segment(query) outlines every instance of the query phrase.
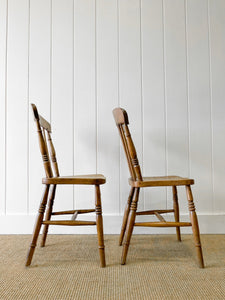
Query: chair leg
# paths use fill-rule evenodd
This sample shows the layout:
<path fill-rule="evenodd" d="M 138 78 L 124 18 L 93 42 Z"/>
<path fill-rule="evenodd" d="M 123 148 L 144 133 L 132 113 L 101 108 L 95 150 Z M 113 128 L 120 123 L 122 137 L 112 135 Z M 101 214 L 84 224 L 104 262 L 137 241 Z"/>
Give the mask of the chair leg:
<path fill-rule="evenodd" d="M 179 222 L 179 208 L 178 199 L 177 192 L 177 188 L 176 186 L 172 186 L 173 194 L 173 201 L 174 217 L 176 222 Z M 177 240 L 180 241 L 181 241 L 180 227 L 178 225 L 176 228 Z"/>
<path fill-rule="evenodd" d="M 56 185 L 53 185 L 51 188 L 48 204 L 48 209 L 47 209 L 45 221 L 49 221 L 51 217 L 54 201 L 56 188 Z M 42 237 L 41 247 L 44 247 L 45 245 L 46 240 L 48 232 L 49 225 L 47 224 L 45 224 L 44 227 Z"/>
<path fill-rule="evenodd" d="M 198 262 L 200 267 L 203 268 L 204 268 L 204 263 L 202 249 L 201 245 L 199 229 L 197 216 L 195 210 L 195 206 L 193 201 L 193 197 L 191 189 L 192 188 L 188 185 L 186 188 L 188 202 L 190 218 L 192 224 L 192 228 L 195 244 L 197 252 Z"/>
<path fill-rule="evenodd" d="M 129 215 L 126 228 L 125 235 L 125 239 L 123 245 L 123 250 L 122 254 L 121 263 L 123 266 L 126 262 L 126 259 L 130 242 L 131 236 L 132 234 L 135 221 L 137 206 L 137 204 L 139 196 L 139 192 L 140 188 L 135 188 L 135 193 L 133 197 L 132 203 L 131 203 Z"/>
<path fill-rule="evenodd" d="M 128 217 L 129 215 L 131 202 L 133 197 L 134 191 L 134 187 L 132 187 L 130 191 L 130 192 L 127 202 L 124 213 L 123 221 L 122 225 L 121 230 L 119 241 L 119 246 L 121 246 L 123 241 L 124 236 L 127 224 Z"/>
<path fill-rule="evenodd" d="M 40 231 L 42 223 L 45 210 L 48 197 L 49 187 L 49 185 L 46 185 L 44 191 L 41 203 L 40 202 L 39 213 L 37 217 L 36 222 L 34 229 L 33 236 L 29 251 L 28 252 L 26 264 L 26 266 L 29 266 L 31 263 L 33 255 L 35 250 L 36 244 Z"/>
<path fill-rule="evenodd" d="M 104 243 L 103 224 L 102 212 L 101 201 L 101 196 L 100 189 L 99 185 L 95 185 L 95 197 L 96 215 L 96 223 L 97 227 L 98 243 L 99 247 L 100 263 L 101 267 L 105 267 L 106 265 L 105 258 Z"/>

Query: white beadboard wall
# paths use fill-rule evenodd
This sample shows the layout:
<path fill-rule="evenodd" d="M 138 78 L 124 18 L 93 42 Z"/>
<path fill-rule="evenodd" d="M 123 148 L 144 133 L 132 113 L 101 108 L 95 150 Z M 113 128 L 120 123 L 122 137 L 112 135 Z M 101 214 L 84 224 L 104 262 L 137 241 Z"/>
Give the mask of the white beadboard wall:
<path fill-rule="evenodd" d="M 113 108 L 120 106 L 128 110 L 133 136 L 144 175 L 176 175 L 193 177 L 196 183 L 193 189 L 195 202 L 202 233 L 225 233 L 225 0 L 50 0 L 0 0 L 0 212 L 0 234 L 31 233 L 42 192 L 41 179 L 44 175 L 30 103 L 35 102 L 42 115 L 51 121 L 61 175 L 93 173 L 97 172 L 106 175 L 107 184 L 102 187 L 102 197 L 105 233 L 119 233 L 123 211 L 129 191 L 127 180 L 128 170 L 112 114 Z M 94 191 L 92 187 L 60 187 L 55 202 L 55 209 L 94 207 Z M 142 190 L 139 208 L 143 209 L 171 207 L 172 202 L 171 189 L 159 188 Z M 52 227 L 51 233 L 95 233 L 95 228 Z M 179 188 L 181 214 L 184 219 L 188 218 L 187 203 L 184 188 Z M 172 233 L 174 229 L 137 228 L 136 233 Z"/>

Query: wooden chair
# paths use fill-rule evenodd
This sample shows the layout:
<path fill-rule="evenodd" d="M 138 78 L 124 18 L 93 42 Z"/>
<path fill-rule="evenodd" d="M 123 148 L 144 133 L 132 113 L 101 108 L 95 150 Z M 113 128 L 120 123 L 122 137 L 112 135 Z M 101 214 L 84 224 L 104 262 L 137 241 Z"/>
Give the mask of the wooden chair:
<path fill-rule="evenodd" d="M 185 226 L 192 226 L 192 229 L 196 247 L 199 266 L 203 269 L 204 264 L 200 238 L 198 222 L 192 195 L 191 187 L 194 183 L 193 179 L 184 178 L 176 176 L 152 177 L 142 177 L 141 168 L 140 168 L 136 152 L 128 126 L 129 122 L 127 112 L 121 108 L 115 108 L 113 111 L 114 118 L 119 131 L 126 156 L 131 177 L 129 179 L 129 183 L 131 187 L 127 203 L 125 209 L 121 231 L 119 243 L 121 246 L 124 238 L 121 264 L 125 264 L 131 237 L 134 226 L 155 227 L 176 227 L 177 239 L 181 242 L 180 227 Z M 173 209 L 157 210 L 152 210 L 137 212 L 136 213 L 140 188 L 149 187 L 155 187 L 158 186 L 171 186 L 173 194 Z M 185 186 L 187 195 L 190 218 L 190 222 L 179 222 L 179 209 L 177 191 L 177 186 Z M 156 222 L 135 222 L 136 215 L 154 215 L 160 220 Z M 161 214 L 165 214 L 166 213 L 174 213 L 175 222 L 167 222 Z"/>
<path fill-rule="evenodd" d="M 40 150 L 42 156 L 46 177 L 41 180 L 44 185 L 44 193 L 41 201 L 35 226 L 32 240 L 28 254 L 26 263 L 26 267 L 30 265 L 33 256 L 41 226 L 44 225 L 43 235 L 41 245 L 43 248 L 45 245 L 49 225 L 59 225 L 78 226 L 82 225 L 86 226 L 93 225 L 97 225 L 98 244 L 99 246 L 100 263 L 101 267 L 105 267 L 105 254 L 104 249 L 103 226 L 101 202 L 100 189 L 100 185 L 106 182 L 105 176 L 97 174 L 93 175 L 87 175 L 64 177 L 60 176 L 54 148 L 51 137 L 51 126 L 44 118 L 39 115 L 35 105 L 31 103 L 37 128 Z M 88 209 L 76 210 L 53 212 L 53 204 L 56 191 L 56 187 L 58 184 L 81 185 L 95 185 L 95 209 Z M 77 215 L 94 212 L 96 213 L 96 221 L 82 221 L 76 220 Z M 51 220 L 51 216 L 66 215 L 72 214 L 71 220 Z M 45 214 L 46 205 L 48 202 L 48 208 Z"/>

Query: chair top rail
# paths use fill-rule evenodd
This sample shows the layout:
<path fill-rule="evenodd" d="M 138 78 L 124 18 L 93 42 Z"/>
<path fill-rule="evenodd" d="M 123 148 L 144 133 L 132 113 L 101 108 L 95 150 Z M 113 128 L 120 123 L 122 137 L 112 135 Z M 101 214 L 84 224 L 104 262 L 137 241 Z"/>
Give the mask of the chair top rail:
<path fill-rule="evenodd" d="M 142 176 L 140 167 L 135 147 L 128 127 L 129 123 L 128 115 L 126 111 L 122 108 L 118 107 L 113 110 L 113 115 L 117 126 L 119 130 L 122 141 L 130 172 L 131 176 L 133 180 L 142 181 Z"/>
<path fill-rule="evenodd" d="M 35 123 L 36 123 L 39 142 L 39 146 L 42 157 L 44 167 L 47 178 L 51 178 L 53 175 L 53 171 L 55 176 L 59 176 L 59 172 L 56 158 L 55 154 L 55 150 L 50 136 L 51 131 L 51 127 L 50 123 L 46 121 L 43 117 L 39 115 L 37 108 L 35 104 L 31 104 L 34 116 Z M 53 166 L 53 170 L 52 169 Z"/>
<path fill-rule="evenodd" d="M 51 124 L 44 118 L 39 114 L 37 108 L 35 104 L 31 104 L 33 110 L 34 116 L 37 121 L 39 121 L 40 126 L 46 130 L 50 133 L 51 133 Z"/>
<path fill-rule="evenodd" d="M 125 124 L 128 125 L 129 123 L 128 115 L 126 111 L 122 108 L 118 107 L 113 110 L 113 114 L 115 121 L 117 125 L 121 125 Z"/>

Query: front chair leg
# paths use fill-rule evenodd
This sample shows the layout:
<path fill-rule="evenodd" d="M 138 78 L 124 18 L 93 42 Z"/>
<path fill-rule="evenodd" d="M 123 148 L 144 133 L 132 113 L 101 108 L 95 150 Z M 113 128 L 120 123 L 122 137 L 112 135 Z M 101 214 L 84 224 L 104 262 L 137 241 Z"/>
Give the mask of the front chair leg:
<path fill-rule="evenodd" d="M 173 196 L 173 201 L 174 217 L 176 222 L 179 222 L 179 208 L 178 199 L 177 192 L 177 188 L 176 186 L 172 186 Z M 178 227 L 180 226 L 176 227 L 177 240 L 180 241 L 181 241 L 180 227 Z"/>
<path fill-rule="evenodd" d="M 36 244 L 40 231 L 43 220 L 43 218 L 45 210 L 48 197 L 49 187 L 49 185 L 46 185 L 44 191 L 41 203 L 39 209 L 39 213 L 37 217 L 36 223 L 34 229 L 33 236 L 29 251 L 28 252 L 26 264 L 26 266 L 29 266 L 31 263 L 33 255 L 35 250 Z"/>
<path fill-rule="evenodd" d="M 204 263 L 202 249 L 201 245 L 199 229 L 197 216 L 195 210 L 195 206 L 193 201 L 193 197 L 191 189 L 192 188 L 188 185 L 186 188 L 188 202 L 190 218 L 192 225 L 193 234 L 195 242 L 196 250 L 197 250 L 197 254 L 199 265 L 202 268 L 204 268 Z"/>
<path fill-rule="evenodd" d="M 52 213 L 53 206 L 54 202 L 56 187 L 56 185 L 53 185 L 51 188 L 48 204 L 48 209 L 47 209 L 45 221 L 49 221 L 51 217 Z M 45 245 L 46 240 L 48 232 L 49 225 L 47 224 L 44 225 L 44 226 L 42 238 L 41 247 L 44 247 Z"/>
<path fill-rule="evenodd" d="M 124 236 L 127 224 L 128 217 L 129 215 L 131 202 L 133 197 L 134 191 L 134 187 L 132 187 L 130 191 L 130 192 L 127 202 L 124 213 L 123 221 L 122 225 L 121 230 L 119 241 L 119 246 L 121 246 L 123 241 Z"/>
<path fill-rule="evenodd" d="M 121 263 L 123 266 L 126 262 L 126 259 L 131 238 L 135 221 L 137 206 L 137 204 L 139 196 L 139 192 L 140 188 L 135 188 L 135 192 L 133 198 L 130 208 L 129 216 L 128 218 L 125 235 L 125 239 L 123 245 L 123 250 L 122 254 Z"/>
<path fill-rule="evenodd" d="M 100 261 L 101 267 L 105 267 L 106 265 L 105 258 L 104 243 L 103 224 L 102 214 L 101 199 L 100 189 L 99 185 L 95 185 L 95 197 L 96 215 L 96 221 L 97 229 L 98 241 L 99 249 Z"/>

